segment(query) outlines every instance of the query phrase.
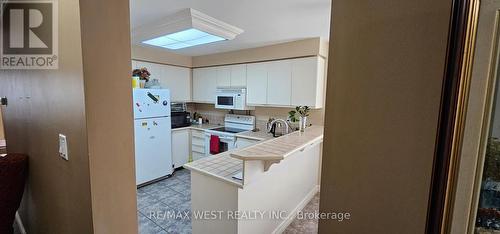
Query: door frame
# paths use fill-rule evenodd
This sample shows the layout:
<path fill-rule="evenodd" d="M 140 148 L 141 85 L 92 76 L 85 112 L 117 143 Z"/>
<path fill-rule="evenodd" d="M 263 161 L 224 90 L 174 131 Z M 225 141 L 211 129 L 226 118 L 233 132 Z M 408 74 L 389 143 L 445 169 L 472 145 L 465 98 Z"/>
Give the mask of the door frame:
<path fill-rule="evenodd" d="M 480 0 L 454 0 L 452 4 L 452 12 L 450 22 L 445 70 L 443 82 L 435 152 L 434 157 L 426 225 L 426 233 L 448 233 L 451 229 L 451 223 L 453 211 L 454 196 L 456 192 L 456 188 L 460 151 L 463 139 L 465 117 L 470 86 L 471 75 L 474 52 Z"/>

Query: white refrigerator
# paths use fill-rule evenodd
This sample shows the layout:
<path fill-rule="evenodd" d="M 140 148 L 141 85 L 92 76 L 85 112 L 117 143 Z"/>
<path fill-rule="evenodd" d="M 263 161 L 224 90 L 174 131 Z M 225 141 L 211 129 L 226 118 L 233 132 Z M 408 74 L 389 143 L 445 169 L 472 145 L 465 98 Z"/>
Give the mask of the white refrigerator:
<path fill-rule="evenodd" d="M 134 117 L 135 143 L 135 150 L 136 184 L 139 185 L 173 174 L 173 167 L 171 151 L 171 138 L 170 93 L 168 89 L 133 89 L 133 95 Z"/>

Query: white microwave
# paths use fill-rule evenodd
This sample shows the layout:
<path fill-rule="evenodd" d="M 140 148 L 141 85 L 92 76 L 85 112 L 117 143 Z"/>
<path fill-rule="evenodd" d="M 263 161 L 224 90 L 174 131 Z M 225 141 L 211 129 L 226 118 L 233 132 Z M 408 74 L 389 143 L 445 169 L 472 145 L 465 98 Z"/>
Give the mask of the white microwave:
<path fill-rule="evenodd" d="M 219 109 L 244 110 L 254 110 L 254 107 L 247 106 L 246 101 L 246 88 L 217 88 L 216 93 L 215 103 L 215 107 Z"/>

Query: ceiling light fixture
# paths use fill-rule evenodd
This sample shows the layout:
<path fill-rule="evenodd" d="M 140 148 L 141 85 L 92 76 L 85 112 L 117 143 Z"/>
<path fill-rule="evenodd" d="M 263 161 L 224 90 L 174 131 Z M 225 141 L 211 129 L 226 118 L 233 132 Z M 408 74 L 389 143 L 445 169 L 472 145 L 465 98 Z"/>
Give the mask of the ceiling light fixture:
<path fill-rule="evenodd" d="M 231 40 L 243 32 L 243 30 L 211 17 L 193 9 L 188 8 L 167 17 L 156 23 L 134 29 L 133 37 L 135 43 L 140 43 L 174 50 L 179 49 L 226 40 Z"/>

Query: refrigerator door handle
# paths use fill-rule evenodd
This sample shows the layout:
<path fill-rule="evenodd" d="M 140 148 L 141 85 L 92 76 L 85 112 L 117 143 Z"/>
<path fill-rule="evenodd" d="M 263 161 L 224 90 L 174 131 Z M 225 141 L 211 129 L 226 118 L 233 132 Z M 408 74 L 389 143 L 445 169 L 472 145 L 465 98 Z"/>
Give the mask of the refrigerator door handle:
<path fill-rule="evenodd" d="M 149 97 L 156 103 L 159 101 L 158 98 L 157 98 L 152 94 L 149 92 L 147 94 L 148 98 Z"/>

